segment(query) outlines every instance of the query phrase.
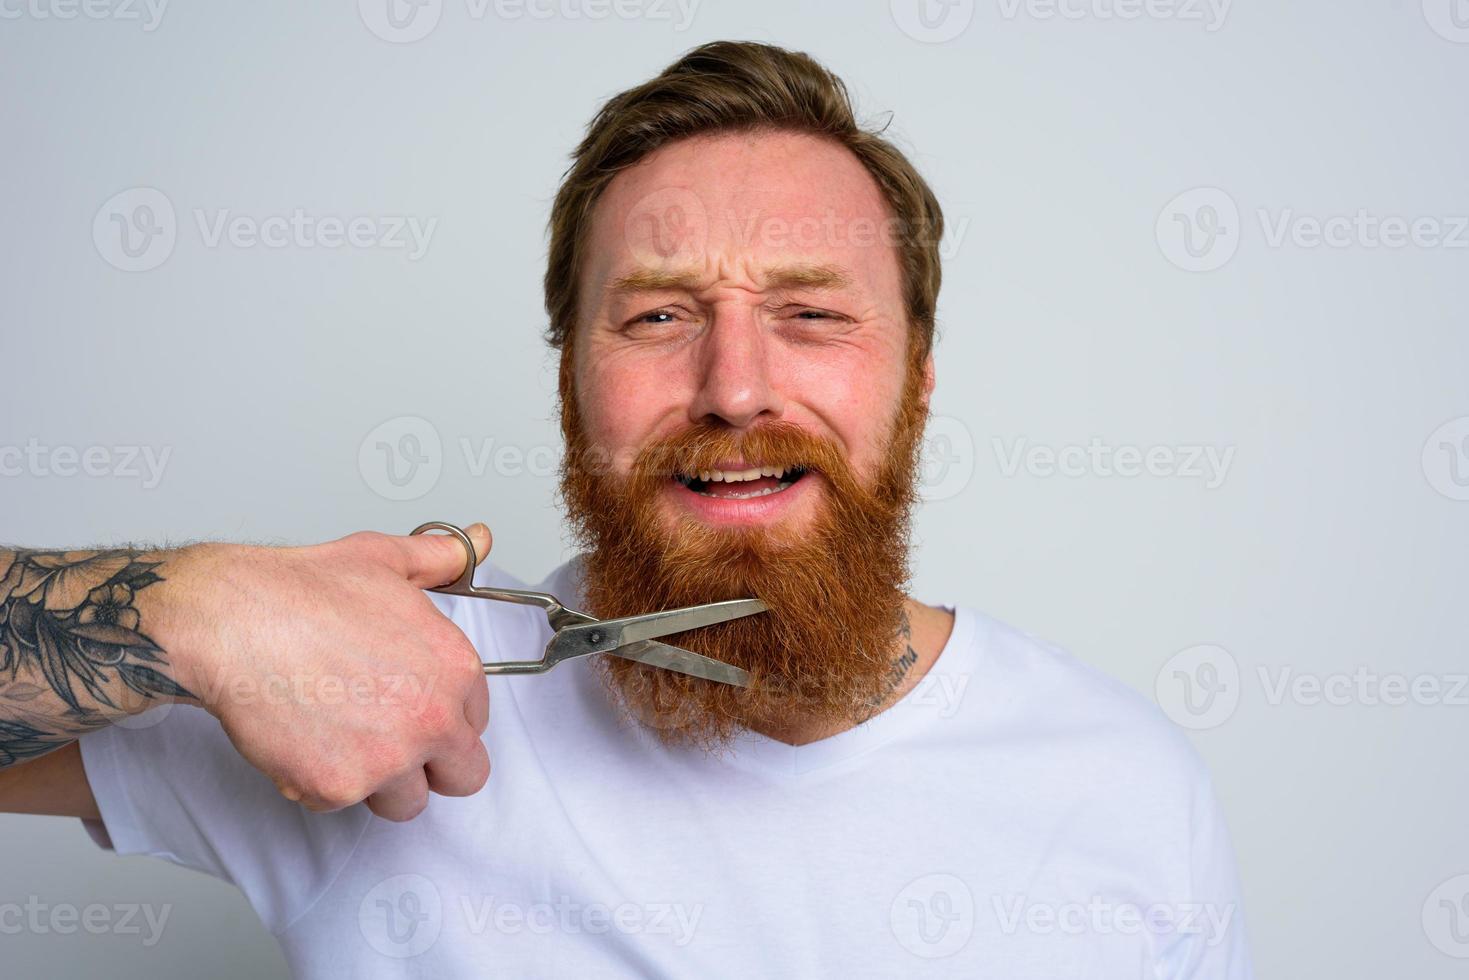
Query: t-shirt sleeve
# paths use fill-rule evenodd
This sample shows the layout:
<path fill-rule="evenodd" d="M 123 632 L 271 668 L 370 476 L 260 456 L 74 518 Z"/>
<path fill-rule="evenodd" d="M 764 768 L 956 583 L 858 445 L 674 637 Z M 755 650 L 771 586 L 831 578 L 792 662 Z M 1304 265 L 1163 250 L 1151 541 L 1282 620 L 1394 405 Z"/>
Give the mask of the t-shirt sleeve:
<path fill-rule="evenodd" d="M 372 817 L 364 804 L 327 814 L 314 813 L 281 797 L 272 782 L 240 756 L 215 718 L 202 709 L 171 703 L 133 717 L 125 724 L 89 733 L 79 740 L 84 769 L 103 820 L 86 822 L 93 840 L 123 855 L 147 854 L 232 882 L 243 892 L 267 928 L 278 933 L 312 905 L 348 860 Z"/>
<path fill-rule="evenodd" d="M 1191 806 L 1189 893 L 1183 907 L 1173 911 L 1178 926 L 1159 964 L 1158 976 L 1170 980 L 1253 980 L 1254 975 L 1250 958 L 1234 851 L 1220 806 L 1213 791 L 1212 783 L 1200 763 Z"/>

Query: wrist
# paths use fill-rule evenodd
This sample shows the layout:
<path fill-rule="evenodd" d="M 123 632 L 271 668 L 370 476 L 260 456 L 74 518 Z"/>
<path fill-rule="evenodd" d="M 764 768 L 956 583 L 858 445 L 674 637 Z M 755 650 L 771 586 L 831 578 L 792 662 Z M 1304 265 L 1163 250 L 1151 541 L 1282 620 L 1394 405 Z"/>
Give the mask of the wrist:
<path fill-rule="evenodd" d="M 203 542 L 149 556 L 160 563 L 155 571 L 161 580 L 138 597 L 141 630 L 157 645 L 164 663 L 156 666 L 189 695 L 169 698 L 212 709 L 220 676 L 220 658 L 225 644 L 221 634 L 222 610 L 216 608 L 223 591 L 223 571 L 236 561 L 246 546 Z"/>

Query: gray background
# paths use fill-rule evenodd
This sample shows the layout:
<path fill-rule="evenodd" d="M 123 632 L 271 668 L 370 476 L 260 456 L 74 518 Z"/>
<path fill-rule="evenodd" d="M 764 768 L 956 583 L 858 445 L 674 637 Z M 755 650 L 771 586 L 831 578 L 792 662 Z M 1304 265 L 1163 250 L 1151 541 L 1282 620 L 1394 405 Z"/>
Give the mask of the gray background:
<path fill-rule="evenodd" d="M 1235 837 L 1261 976 L 1461 977 L 1469 944 L 1466 838 L 1464 588 L 1469 565 L 1469 389 L 1465 389 L 1469 190 L 1469 1 L 1237 0 L 1223 16 L 1192 0 L 1155 0 L 1132 19 L 1127 0 L 1074 0 L 1053 18 L 1042 1 L 960 0 L 929 30 L 909 0 L 814 3 L 703 0 L 687 23 L 672 3 L 632 0 L 606 17 L 574 2 L 543 15 L 466 0 L 431 0 L 412 27 L 434 29 L 411 43 L 384 26 L 384 2 L 169 4 L 151 30 L 146 9 L 103 0 L 71 20 L 66 0 L 6 0 L 0 9 L 0 447 L 145 447 L 170 453 L 157 485 L 118 456 L 68 477 L 65 453 L 11 462 L 0 482 L 0 541 L 51 546 L 212 538 L 308 543 L 364 528 L 404 531 L 424 519 L 487 520 L 497 533 L 494 561 L 536 579 L 566 553 L 545 461 L 555 449 L 553 364 L 540 345 L 543 221 L 566 155 L 599 102 L 707 38 L 755 38 L 810 51 L 847 79 L 866 114 L 895 113 L 891 130 L 934 184 L 951 220 L 926 503 L 917 520 L 916 594 L 928 601 L 965 602 L 1059 643 L 1160 701 L 1208 758 Z M 285 972 L 273 943 L 230 887 L 161 863 L 99 852 L 74 821 L 0 816 L 0 903 L 170 905 L 164 938 L 148 949 L 135 934 L 0 933 L 2 973 L 263 976 Z M 211 244 L 199 224 L 230 215 L 438 220 L 427 249 Z M 1090 463 L 1069 476 L 1012 450 L 1085 445 L 1212 449 L 1231 461 L 1214 481 L 1183 467 L 1127 477 Z M 131 273 L 112 217 L 134 218 L 140 187 L 161 191 L 175 211 L 173 247 L 159 237 Z M 1309 221 L 1358 215 L 1420 221 L 1419 241 L 1390 248 L 1356 227 L 1336 246 L 1311 243 Z M 376 443 L 411 448 L 401 436 L 420 436 L 417 481 L 395 488 Z M 1404 705 L 1374 684 L 1389 674 L 1421 687 Z M 478 455 L 506 445 L 534 453 L 528 466 Z M 1312 678 L 1337 692 L 1333 704 L 1312 695 Z"/>

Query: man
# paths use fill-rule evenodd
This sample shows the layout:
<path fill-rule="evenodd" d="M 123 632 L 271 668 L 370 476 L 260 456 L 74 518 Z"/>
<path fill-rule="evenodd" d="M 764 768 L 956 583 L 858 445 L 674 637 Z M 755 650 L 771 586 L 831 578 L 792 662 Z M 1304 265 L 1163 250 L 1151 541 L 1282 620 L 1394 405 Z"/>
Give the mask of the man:
<path fill-rule="evenodd" d="M 843 84 L 807 57 L 762 44 L 709 44 L 603 106 L 575 154 L 553 208 L 546 292 L 551 344 L 560 349 L 564 500 L 586 553 L 539 587 L 603 618 L 749 595 L 767 600 L 770 612 L 689 633 L 676 642 L 750 671 L 748 690 L 604 655 L 569 662 L 542 676 L 494 678 L 493 713 L 479 661 L 533 658 L 550 634 L 537 609 L 422 593 L 459 576 L 465 552 L 453 537 L 360 535 L 305 549 L 207 545 L 166 552 L 0 552 L 0 809 L 83 817 L 104 846 L 161 856 L 230 880 L 243 890 L 300 975 L 324 975 L 1249 977 L 1231 850 L 1205 771 L 1187 745 L 1142 699 L 1038 641 L 961 606 L 928 606 L 904 594 L 917 453 L 931 388 L 941 209 L 920 176 L 888 142 L 856 126 Z M 520 585 L 485 565 L 479 583 Z M 149 724 L 107 725 L 150 707 Z M 489 551 L 489 529 L 472 526 L 477 553 Z"/>

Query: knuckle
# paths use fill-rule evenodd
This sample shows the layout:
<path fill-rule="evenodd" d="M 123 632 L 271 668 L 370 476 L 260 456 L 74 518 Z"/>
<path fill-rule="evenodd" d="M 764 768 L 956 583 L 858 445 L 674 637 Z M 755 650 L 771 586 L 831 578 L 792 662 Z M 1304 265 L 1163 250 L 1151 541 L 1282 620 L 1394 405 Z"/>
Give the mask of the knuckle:
<path fill-rule="evenodd" d="M 481 743 L 474 759 L 470 782 L 472 786 L 471 793 L 476 793 L 486 785 L 491 771 L 492 765 L 488 752 Z"/>
<path fill-rule="evenodd" d="M 351 804 L 333 798 L 318 796 L 312 796 L 303 799 L 302 803 L 308 810 L 318 813 L 327 813 L 342 809 Z"/>
<path fill-rule="evenodd" d="M 471 751 L 463 753 L 461 757 L 454 760 L 455 774 L 454 779 L 436 790 L 442 795 L 457 797 L 468 797 L 476 794 L 487 784 L 490 768 L 490 760 L 481 745 Z"/>
<path fill-rule="evenodd" d="M 368 809 L 377 816 L 382 819 L 393 821 L 395 820 L 395 813 L 392 808 L 373 798 L 369 798 L 366 802 Z"/>
<path fill-rule="evenodd" d="M 397 809 L 390 804 L 374 797 L 369 797 L 366 801 L 368 809 L 377 816 L 388 821 L 399 822 L 400 818 Z"/>
<path fill-rule="evenodd" d="M 331 810 L 341 809 L 361 801 L 366 794 L 362 792 L 360 785 L 353 781 L 343 778 L 323 780 L 312 791 L 311 796 L 322 805 L 322 809 Z"/>
<path fill-rule="evenodd" d="M 421 634 L 424 654 L 435 665 L 447 663 L 451 664 L 465 658 L 459 656 L 465 649 L 474 649 L 461 630 L 437 608 L 430 606 L 431 618 L 421 627 Z"/>
<path fill-rule="evenodd" d="M 423 792 L 411 799 L 396 795 L 374 795 L 367 798 L 366 803 L 371 812 L 386 820 L 401 823 L 411 820 L 423 812 L 427 805 L 427 793 Z"/>
<path fill-rule="evenodd" d="M 393 561 L 395 557 L 391 536 L 375 531 L 356 531 L 342 538 L 336 543 L 344 547 L 354 557 L 377 561 Z"/>
<path fill-rule="evenodd" d="M 476 648 L 458 627 L 449 622 L 447 630 L 443 632 L 441 638 L 435 638 L 436 658 L 449 672 L 452 679 L 460 683 L 466 683 L 483 677 L 483 668 L 481 656 Z"/>
<path fill-rule="evenodd" d="M 374 548 L 380 545 L 385 536 L 379 532 L 365 530 L 351 533 L 340 539 L 341 543 L 357 547 Z"/>
<path fill-rule="evenodd" d="M 456 678 L 461 689 L 470 688 L 477 684 L 485 684 L 485 676 L 479 654 L 471 646 L 468 657 L 456 661 Z"/>

